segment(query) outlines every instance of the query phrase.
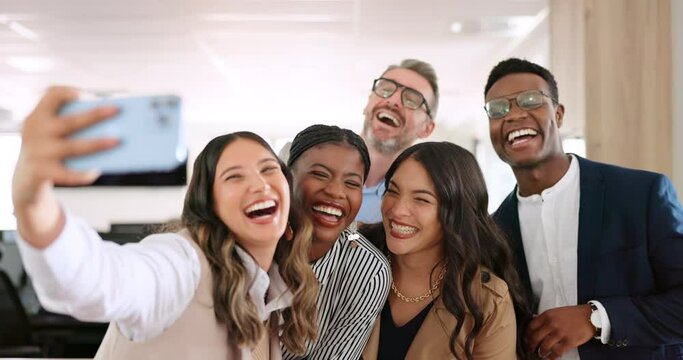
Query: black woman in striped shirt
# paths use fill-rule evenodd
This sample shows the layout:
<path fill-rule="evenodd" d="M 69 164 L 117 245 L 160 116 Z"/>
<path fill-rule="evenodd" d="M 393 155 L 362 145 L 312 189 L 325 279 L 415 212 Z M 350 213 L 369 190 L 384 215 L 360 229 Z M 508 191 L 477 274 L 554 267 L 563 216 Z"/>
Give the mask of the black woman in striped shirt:
<path fill-rule="evenodd" d="M 349 359 L 358 359 L 367 340 L 372 326 L 388 295 L 390 280 L 389 266 L 385 256 L 355 230 L 354 220 L 362 202 L 362 188 L 370 167 L 368 150 L 363 140 L 354 132 L 334 126 L 314 125 L 297 134 L 291 145 L 288 163 L 293 173 L 295 197 L 302 203 L 315 225 L 310 256 L 311 264 L 320 284 L 320 291 L 317 302 L 319 313 L 319 340 L 309 342 L 304 357 L 310 360 Z M 302 358 L 289 353 L 283 348 L 285 360 Z"/>

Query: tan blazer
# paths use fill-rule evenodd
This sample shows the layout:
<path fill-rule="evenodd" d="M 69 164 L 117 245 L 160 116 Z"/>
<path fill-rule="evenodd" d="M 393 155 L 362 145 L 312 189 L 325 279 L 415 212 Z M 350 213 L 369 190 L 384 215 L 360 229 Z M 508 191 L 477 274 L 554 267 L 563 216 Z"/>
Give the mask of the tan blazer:
<path fill-rule="evenodd" d="M 195 295 L 179 319 L 160 335 L 148 341 L 142 342 L 133 342 L 122 335 L 115 322 L 111 323 L 94 359 L 157 359 L 172 360 L 176 359 L 229 360 L 255 360 L 264 358 L 256 354 L 252 355 L 252 350 L 240 347 L 235 343 L 229 342 L 225 326 L 218 323 L 214 314 L 213 301 L 212 274 L 205 256 L 196 243 L 189 238 L 189 233 L 181 230 L 180 234 L 190 243 L 197 253 L 200 262 L 201 276 Z M 267 349 L 269 344 L 271 360 L 281 360 L 281 353 L 278 336 L 274 335 L 268 339 L 264 339 L 259 343 Z"/>
<path fill-rule="evenodd" d="M 508 360 L 516 359 L 516 323 L 514 310 L 507 286 L 504 281 L 490 273 L 490 281 L 481 283 L 472 295 L 479 298 L 483 308 L 484 322 L 480 332 L 474 341 L 473 357 L 478 360 L 483 359 Z M 406 360 L 428 360 L 455 359 L 449 348 L 450 336 L 457 323 L 455 317 L 447 310 L 439 296 L 427 315 L 411 344 L 406 356 Z M 362 360 L 377 360 L 381 321 L 377 318 L 369 340 L 362 354 Z M 457 337 L 456 348 L 459 357 L 464 358 L 464 346 L 467 332 L 472 328 L 473 319 L 468 312 L 465 318 L 465 322 Z"/>

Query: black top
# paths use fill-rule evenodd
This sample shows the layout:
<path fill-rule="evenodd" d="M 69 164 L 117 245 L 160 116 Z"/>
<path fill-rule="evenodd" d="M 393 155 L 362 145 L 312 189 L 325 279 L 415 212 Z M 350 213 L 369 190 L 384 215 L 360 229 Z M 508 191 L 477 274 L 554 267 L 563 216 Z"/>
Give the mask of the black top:
<path fill-rule="evenodd" d="M 404 325 L 400 327 L 395 326 L 388 300 L 382 310 L 381 317 L 380 334 L 378 356 L 378 360 L 389 360 L 404 359 L 412 342 L 428 313 L 433 305 L 432 301 L 419 313 L 412 319 Z"/>

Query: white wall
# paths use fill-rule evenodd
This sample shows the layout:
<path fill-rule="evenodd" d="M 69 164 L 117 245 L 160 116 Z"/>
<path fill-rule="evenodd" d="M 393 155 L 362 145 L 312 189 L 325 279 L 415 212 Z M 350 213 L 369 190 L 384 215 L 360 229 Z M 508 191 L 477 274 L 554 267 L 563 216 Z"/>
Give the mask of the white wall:
<path fill-rule="evenodd" d="M 185 187 L 137 187 L 133 188 L 123 187 L 119 188 L 113 187 L 105 188 L 89 188 L 57 189 L 58 196 L 63 204 L 69 211 L 86 219 L 91 226 L 100 231 L 108 231 L 111 223 L 160 223 L 179 218 L 181 214 L 185 192 Z"/>

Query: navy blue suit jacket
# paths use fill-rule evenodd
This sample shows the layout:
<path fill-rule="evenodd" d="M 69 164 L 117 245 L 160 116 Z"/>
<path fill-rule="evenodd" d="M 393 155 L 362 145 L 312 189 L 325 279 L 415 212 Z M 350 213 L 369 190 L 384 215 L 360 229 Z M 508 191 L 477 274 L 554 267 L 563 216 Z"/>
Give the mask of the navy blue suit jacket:
<path fill-rule="evenodd" d="M 580 195 L 577 278 L 578 303 L 583 304 L 591 300 L 599 300 L 607 310 L 611 325 L 610 344 L 604 345 L 598 340 L 592 340 L 578 348 L 582 360 L 599 359 L 683 359 L 683 211 L 671 182 L 662 174 L 630 169 L 590 161 L 577 156 L 580 169 Z M 530 300 L 534 303 L 519 225 L 518 202 L 515 187 L 493 216 L 511 241 L 517 268 Z"/>

